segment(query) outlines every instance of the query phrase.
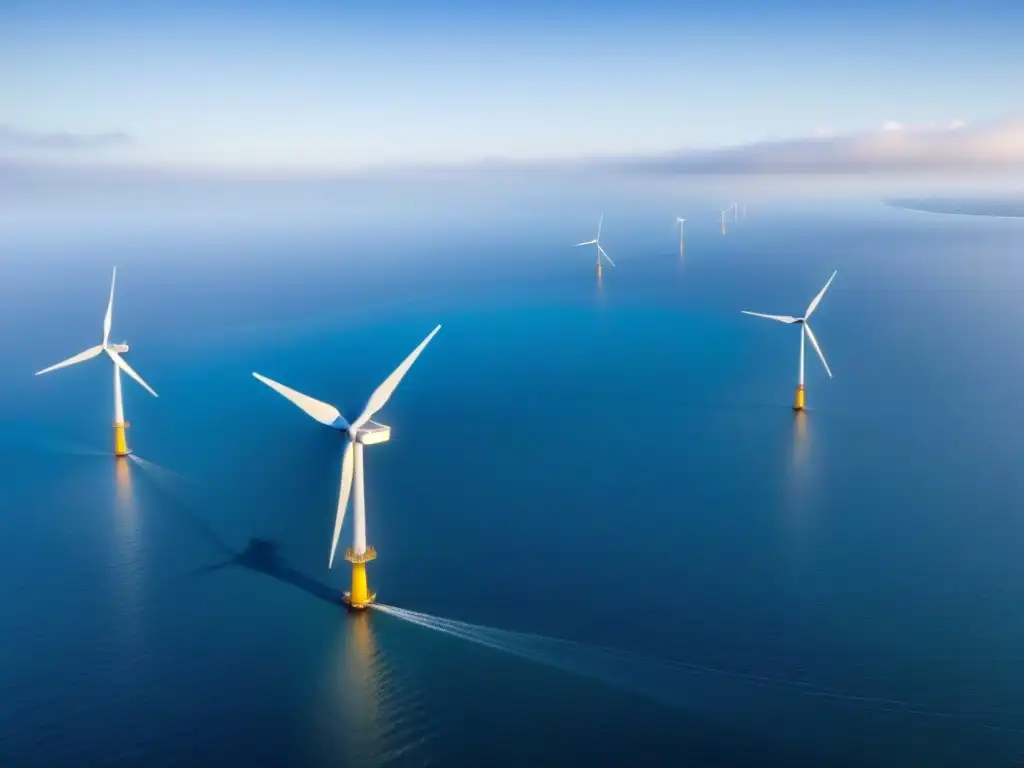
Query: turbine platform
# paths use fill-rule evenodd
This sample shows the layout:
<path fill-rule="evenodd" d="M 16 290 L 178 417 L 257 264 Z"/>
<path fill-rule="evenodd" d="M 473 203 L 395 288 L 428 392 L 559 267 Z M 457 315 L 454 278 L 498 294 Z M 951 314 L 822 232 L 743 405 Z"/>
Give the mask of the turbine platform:
<path fill-rule="evenodd" d="M 371 593 L 365 601 L 359 602 L 353 602 L 350 592 L 347 591 L 342 594 L 342 602 L 352 611 L 360 611 L 369 608 L 376 600 L 376 593 Z"/>
<path fill-rule="evenodd" d="M 346 548 L 344 556 L 344 559 L 354 564 L 361 563 L 365 563 L 377 558 L 376 550 L 372 547 L 367 547 L 365 551 L 361 554 L 356 554 L 352 548 Z"/>

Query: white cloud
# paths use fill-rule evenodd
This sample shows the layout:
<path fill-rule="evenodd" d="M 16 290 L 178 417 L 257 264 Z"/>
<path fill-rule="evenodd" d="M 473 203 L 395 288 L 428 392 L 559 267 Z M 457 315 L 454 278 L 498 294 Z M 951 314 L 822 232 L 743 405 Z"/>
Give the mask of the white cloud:
<path fill-rule="evenodd" d="M 121 147 L 131 144 L 131 138 L 124 133 L 112 132 L 93 134 L 82 134 L 65 132 L 43 133 L 35 133 L 16 129 L 10 126 L 0 125 L 0 150 L 31 151 L 73 151 L 94 150 Z"/>
<path fill-rule="evenodd" d="M 672 153 L 658 157 L 633 160 L 641 167 L 671 171 L 698 173 L 824 173 L 927 170 L 987 170 L 1024 168 L 1024 118 L 1015 118 L 983 125 L 966 125 L 960 120 L 943 127 L 894 127 L 888 122 L 881 131 L 825 137 L 818 135 L 808 138 L 758 143 L 709 151 Z"/>

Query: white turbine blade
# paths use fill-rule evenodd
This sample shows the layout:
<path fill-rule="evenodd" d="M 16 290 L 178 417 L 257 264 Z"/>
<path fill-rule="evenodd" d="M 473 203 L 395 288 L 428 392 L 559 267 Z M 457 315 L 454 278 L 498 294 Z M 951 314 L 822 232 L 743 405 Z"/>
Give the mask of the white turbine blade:
<path fill-rule="evenodd" d="M 104 319 L 103 330 L 103 345 L 105 346 L 109 343 L 109 338 L 112 322 L 112 310 L 116 277 L 116 265 L 113 272 L 108 305 Z"/>
<path fill-rule="evenodd" d="M 596 238 L 594 242 L 598 242 L 599 240 L 603 222 L 603 213 L 602 213 L 599 219 L 599 225 Z"/>
<path fill-rule="evenodd" d="M 789 324 L 797 323 L 800 319 L 790 316 L 783 316 L 759 313 L 743 310 L 742 313 L 748 315 L 770 319 Z"/>
<path fill-rule="evenodd" d="M 832 374 L 816 338 L 809 325 L 805 321 L 804 325 L 807 335 L 815 349 L 824 367 L 830 378 L 832 378 Z"/>
<path fill-rule="evenodd" d="M 131 366 L 115 351 L 108 347 L 104 349 L 118 367 L 138 382 L 138 383 L 155 397 L 158 397 L 157 393 L 153 390 Z"/>
<path fill-rule="evenodd" d="M 255 378 L 276 391 L 301 409 L 313 418 L 323 424 L 342 430 L 347 430 L 349 425 L 337 409 L 333 406 L 315 399 L 265 377 L 253 371 Z"/>
<path fill-rule="evenodd" d="M 816 308 L 826 292 L 837 273 L 836 269 L 822 289 L 814 298 L 809 305 L 803 318 L 808 319 Z"/>
<path fill-rule="evenodd" d="M 350 438 L 346 444 L 343 458 L 341 483 L 339 493 L 339 498 L 333 534 L 329 563 L 329 568 L 333 566 L 333 562 L 346 511 L 353 480 L 353 457 L 354 447 Z"/>
<path fill-rule="evenodd" d="M 437 325 L 430 333 L 389 376 L 372 394 L 368 400 L 361 415 L 352 423 L 352 429 L 356 430 L 372 418 L 386 403 L 404 376 L 430 341 L 439 330 L 441 326 Z"/>
<path fill-rule="evenodd" d="M 600 254 L 604 256 L 604 257 L 612 266 L 616 266 L 612 260 L 600 245 L 598 243 L 598 250 Z"/>
<path fill-rule="evenodd" d="M 592 245 L 597 243 L 597 241 L 595 240 L 590 240 L 592 241 L 588 241 L 574 245 L 573 247 L 576 247 Z"/>
<path fill-rule="evenodd" d="M 92 358 L 100 354 L 104 348 L 101 344 L 90 348 L 74 356 L 63 361 L 48 367 L 35 373 L 36 376 L 50 372 L 54 370 L 76 364 Z"/>

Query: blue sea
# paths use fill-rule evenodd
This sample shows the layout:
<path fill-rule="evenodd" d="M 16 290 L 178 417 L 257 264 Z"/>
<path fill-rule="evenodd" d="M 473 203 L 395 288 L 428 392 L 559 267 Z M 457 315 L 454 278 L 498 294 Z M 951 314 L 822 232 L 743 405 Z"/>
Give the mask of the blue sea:
<path fill-rule="evenodd" d="M 747 215 L 720 233 L 719 210 L 733 201 L 691 183 L 638 181 L 582 188 L 522 182 L 499 190 L 480 182 L 314 186 L 250 196 L 240 189 L 61 199 L 0 217 L 0 350 L 0 765 L 577 766 L 1012 766 L 1024 760 L 1024 359 L 1021 355 L 1024 220 L 933 215 L 887 207 L 880 198 L 746 199 Z M 327 567 L 344 440 L 253 379 L 253 370 L 335 405 L 353 419 L 371 392 L 438 322 L 440 330 L 379 415 L 392 440 L 366 449 L 367 537 L 379 555 L 367 568 L 382 609 L 349 615 L 338 600 L 348 584 L 347 562 Z M 33 372 L 100 342 L 112 266 L 119 267 L 112 336 L 160 398 L 124 379 L 131 460 L 112 458 L 112 367 L 102 358 L 36 378 Z M 806 413 L 791 411 L 799 355 L 799 330 L 740 314 L 741 309 L 799 316 L 835 269 L 839 272 L 812 321 L 835 377 L 831 381 L 808 347 Z M 616 262 L 597 283 L 592 250 L 570 246 L 592 238 L 603 213 L 602 245 Z M 679 254 L 675 216 L 687 216 L 685 251 Z"/>

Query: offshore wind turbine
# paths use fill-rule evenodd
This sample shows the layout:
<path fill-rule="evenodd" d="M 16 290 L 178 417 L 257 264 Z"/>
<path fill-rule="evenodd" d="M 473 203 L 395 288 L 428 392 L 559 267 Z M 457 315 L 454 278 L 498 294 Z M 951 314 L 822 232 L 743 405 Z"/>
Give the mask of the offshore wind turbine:
<path fill-rule="evenodd" d="M 682 256 L 684 249 L 684 226 L 686 219 L 677 216 L 677 222 L 679 226 L 679 248 L 680 256 Z"/>
<path fill-rule="evenodd" d="M 798 384 L 794 398 L 793 409 L 798 412 L 805 408 L 805 388 L 804 384 L 805 372 L 805 337 L 810 340 L 822 363 L 829 377 L 832 378 L 832 374 L 816 338 L 808 322 L 838 272 L 835 270 L 825 285 L 810 303 L 802 317 L 784 316 L 765 314 L 743 310 L 742 313 L 750 315 L 769 319 L 788 324 L 797 324 L 801 326 L 801 334 Z"/>
<path fill-rule="evenodd" d="M 402 379 L 441 326 L 439 324 L 377 388 L 371 395 L 359 416 L 350 424 L 334 406 L 317 400 L 254 372 L 254 377 L 279 393 L 317 421 L 344 433 L 347 442 L 344 450 L 340 490 L 328 566 L 332 568 L 350 493 L 353 497 L 354 513 L 353 546 L 345 551 L 345 559 L 352 563 L 351 591 L 343 594 L 343 601 L 353 610 L 362 610 L 374 602 L 377 594 L 369 592 L 365 564 L 376 557 L 376 550 L 366 544 L 366 525 L 363 446 L 387 442 L 390 438 L 390 427 L 371 420 L 374 415 L 383 408 Z"/>
<path fill-rule="evenodd" d="M 602 255 L 613 267 L 615 264 L 601 246 L 599 241 L 603 220 L 603 212 L 600 217 L 596 239 L 576 244 L 574 247 L 579 247 L 591 245 L 596 246 L 596 273 L 599 280 L 602 276 Z"/>
<path fill-rule="evenodd" d="M 90 348 L 72 357 L 37 372 L 37 376 L 91 359 L 105 352 L 113 363 L 114 381 L 114 456 L 127 456 L 130 452 L 127 446 L 125 430 L 129 424 L 125 421 L 122 397 L 121 374 L 122 370 L 134 379 L 154 397 L 159 396 L 121 356 L 130 350 L 126 341 L 119 344 L 111 344 L 109 340 L 112 322 L 112 312 L 116 279 L 116 267 L 114 267 L 107 310 L 103 322 L 103 340 L 101 344 Z"/>

